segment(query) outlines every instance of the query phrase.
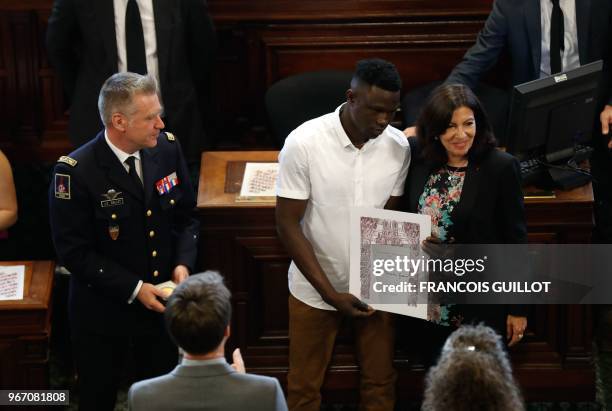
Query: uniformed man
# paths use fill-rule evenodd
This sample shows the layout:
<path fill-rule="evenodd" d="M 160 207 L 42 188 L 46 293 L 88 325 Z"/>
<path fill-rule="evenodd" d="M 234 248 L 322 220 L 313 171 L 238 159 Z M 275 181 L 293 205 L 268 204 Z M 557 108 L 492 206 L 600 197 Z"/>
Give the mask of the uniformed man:
<path fill-rule="evenodd" d="M 134 379 L 138 380 L 166 373 L 177 364 L 177 350 L 170 341 L 163 326 L 163 293 L 154 286 L 170 280 L 179 283 L 187 278 L 195 263 L 198 225 L 192 214 L 195 204 L 194 195 L 179 142 L 171 133 L 162 133 L 161 107 L 154 78 L 127 72 L 113 75 L 103 85 L 98 99 L 99 113 L 106 128 L 98 136 L 68 156 L 61 157 L 55 168 L 49 194 L 52 235 L 59 260 L 71 273 L 69 307 L 72 343 L 78 378 L 80 410 L 113 410 L 116 397 L 116 392 L 126 354 L 133 352 L 132 370 Z"/>

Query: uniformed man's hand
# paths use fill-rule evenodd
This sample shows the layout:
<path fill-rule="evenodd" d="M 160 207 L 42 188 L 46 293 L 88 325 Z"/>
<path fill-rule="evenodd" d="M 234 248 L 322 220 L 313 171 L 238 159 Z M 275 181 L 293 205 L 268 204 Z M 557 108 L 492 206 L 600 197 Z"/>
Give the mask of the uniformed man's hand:
<path fill-rule="evenodd" d="M 166 309 L 157 298 L 158 297 L 163 298 L 164 296 L 163 292 L 150 283 L 143 283 L 136 297 L 147 309 L 162 313 Z"/>
<path fill-rule="evenodd" d="M 189 274 L 189 271 L 187 267 L 183 265 L 177 265 L 173 271 L 172 277 L 172 281 L 176 283 L 177 285 L 188 278 Z"/>

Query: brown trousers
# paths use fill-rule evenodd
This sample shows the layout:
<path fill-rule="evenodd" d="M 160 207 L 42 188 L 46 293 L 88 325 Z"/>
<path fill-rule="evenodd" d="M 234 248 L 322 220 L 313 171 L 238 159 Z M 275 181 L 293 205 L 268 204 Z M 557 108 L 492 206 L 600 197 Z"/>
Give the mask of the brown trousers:
<path fill-rule="evenodd" d="M 336 336 L 345 317 L 337 311 L 321 310 L 308 305 L 289 295 L 289 335 L 290 341 L 288 387 L 288 406 L 290 411 L 319 411 L 321 403 L 320 390 L 331 358 Z M 355 337 L 355 350 L 361 371 L 360 394 L 360 409 L 370 411 L 392 411 L 394 407 L 396 374 L 393 364 L 395 333 L 393 315 L 378 311 L 369 317 L 352 319 Z"/>

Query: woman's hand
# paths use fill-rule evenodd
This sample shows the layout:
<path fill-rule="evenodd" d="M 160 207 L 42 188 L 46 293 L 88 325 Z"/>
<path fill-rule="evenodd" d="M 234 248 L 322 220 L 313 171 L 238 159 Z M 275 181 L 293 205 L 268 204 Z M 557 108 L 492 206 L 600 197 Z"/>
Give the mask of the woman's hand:
<path fill-rule="evenodd" d="M 523 338 L 527 325 L 527 318 L 518 316 L 508 315 L 506 324 L 507 328 L 507 338 L 509 341 L 508 345 L 512 346 L 518 343 Z"/>
<path fill-rule="evenodd" d="M 416 136 L 416 126 L 411 126 L 413 127 L 409 127 L 403 130 L 403 132 L 407 138 L 414 137 Z"/>

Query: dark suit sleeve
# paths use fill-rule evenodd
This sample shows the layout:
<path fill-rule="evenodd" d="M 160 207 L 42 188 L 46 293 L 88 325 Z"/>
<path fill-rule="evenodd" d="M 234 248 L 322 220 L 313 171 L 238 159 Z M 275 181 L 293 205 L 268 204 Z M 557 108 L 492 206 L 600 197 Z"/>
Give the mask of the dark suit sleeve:
<path fill-rule="evenodd" d="M 463 57 L 461 62 L 456 66 L 446 80 L 445 83 L 460 83 L 474 89 L 482 76 L 494 66 L 507 42 L 509 28 L 507 18 L 500 1 L 496 0 L 493 5 L 493 8 L 486 21 L 484 27 L 478 35 L 476 42 L 466 53 Z"/>
<path fill-rule="evenodd" d="M 607 95 L 607 105 L 612 105 L 612 67 L 610 67 L 612 64 L 612 5 L 609 4 L 608 13 L 607 23 L 608 31 L 607 44 L 605 45 L 606 49 L 604 53 L 604 62 L 607 66 L 607 68 L 604 68 L 604 73 L 608 72 L 608 81 L 602 82 L 608 86 L 608 90 L 604 90 L 604 96 Z"/>
<path fill-rule="evenodd" d="M 500 200 L 498 205 L 502 211 L 499 215 L 499 221 L 502 225 L 502 233 L 505 244 L 522 244 L 527 243 L 527 236 L 526 219 L 524 211 L 524 199 L 520 174 L 520 170 L 518 161 L 514 158 L 503 168 L 502 173 L 501 185 L 502 187 Z M 527 316 L 529 311 L 529 306 L 516 304 L 506 306 L 507 313 L 514 316 Z"/>
<path fill-rule="evenodd" d="M 81 42 L 78 25 L 75 6 L 72 0 L 55 0 L 48 23 L 46 38 L 46 42 L 47 54 L 51 64 L 55 69 L 61 80 L 64 88 L 65 96 L 69 102 L 73 95 L 78 68 L 79 60 L 77 51 Z"/>
<path fill-rule="evenodd" d="M 199 224 L 198 220 L 194 218 L 194 211 L 196 204 L 195 196 L 188 169 L 178 140 L 173 143 L 176 147 L 176 153 L 177 173 L 183 192 L 183 198 L 176 210 L 174 217 L 173 236 L 173 242 L 175 245 L 175 252 L 176 258 L 175 265 L 181 264 L 187 266 L 192 273 L 195 267 L 197 252 L 197 244 L 199 233 Z"/>
<path fill-rule="evenodd" d="M 497 207 L 501 211 L 498 215 L 498 224 L 502 224 L 501 229 L 504 244 L 520 244 L 527 243 L 527 238 L 526 219 L 524 209 L 524 199 L 518 160 L 513 157 L 501 171 L 501 195 L 498 201 Z"/>
<path fill-rule="evenodd" d="M 49 193 L 51 231 L 58 258 L 78 280 L 89 285 L 108 297 L 124 302 L 130 298 L 139 280 L 139 277 L 96 251 L 96 243 L 93 222 L 95 218 L 91 200 L 83 183 L 73 168 L 60 163 L 56 165 Z M 70 195 L 70 199 L 60 199 L 55 196 L 55 177 L 58 173 L 64 176 L 69 176 L 70 181 L 68 190 Z"/>
<path fill-rule="evenodd" d="M 185 23 L 184 27 L 190 68 L 195 85 L 200 105 L 204 109 L 211 93 L 211 80 L 214 58 L 216 50 L 216 38 L 214 26 L 211 18 L 208 12 L 208 8 L 205 0 L 185 0 L 181 2 L 182 4 L 182 18 Z"/>

